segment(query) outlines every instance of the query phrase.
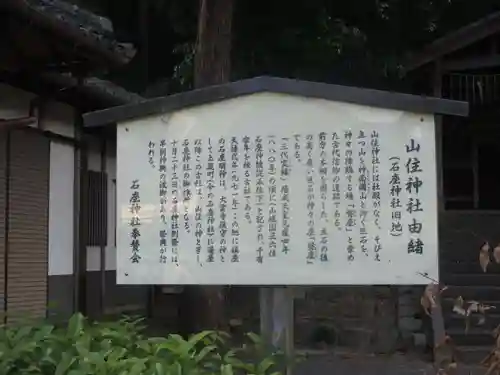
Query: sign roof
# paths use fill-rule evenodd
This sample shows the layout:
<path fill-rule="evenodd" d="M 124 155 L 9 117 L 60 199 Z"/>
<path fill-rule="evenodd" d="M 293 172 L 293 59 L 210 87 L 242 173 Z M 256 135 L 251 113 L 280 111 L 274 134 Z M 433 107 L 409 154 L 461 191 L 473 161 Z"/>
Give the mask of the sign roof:
<path fill-rule="evenodd" d="M 469 111 L 469 103 L 445 99 L 369 89 L 273 77 L 264 76 L 198 89 L 191 91 L 143 101 L 139 103 L 129 104 L 84 114 L 83 118 L 85 127 L 95 127 L 178 110 L 190 107 L 217 102 L 242 96 L 265 92 L 277 93 L 321 99 L 409 112 L 418 113 L 467 116 Z"/>

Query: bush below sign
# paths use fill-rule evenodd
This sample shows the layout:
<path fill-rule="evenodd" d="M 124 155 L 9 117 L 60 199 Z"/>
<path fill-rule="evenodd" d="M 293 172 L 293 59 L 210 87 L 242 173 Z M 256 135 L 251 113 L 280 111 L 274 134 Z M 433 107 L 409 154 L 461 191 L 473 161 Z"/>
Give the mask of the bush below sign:
<path fill-rule="evenodd" d="M 66 327 L 56 327 L 48 324 L 26 325 L 15 327 L 8 327 L 0 331 L 0 374 L 5 375 L 31 374 L 38 375 L 168 375 L 172 374 L 195 375 L 227 375 L 243 373 L 259 375 L 281 375 L 278 369 L 282 356 L 275 353 L 268 354 L 257 335 L 248 334 L 249 344 L 237 349 L 230 349 L 227 335 L 208 331 L 199 333 L 186 340 L 175 334 L 159 338 L 148 338 L 142 335 L 141 320 L 125 318 L 117 322 L 105 323 L 90 323 L 81 314 L 75 314 Z"/>

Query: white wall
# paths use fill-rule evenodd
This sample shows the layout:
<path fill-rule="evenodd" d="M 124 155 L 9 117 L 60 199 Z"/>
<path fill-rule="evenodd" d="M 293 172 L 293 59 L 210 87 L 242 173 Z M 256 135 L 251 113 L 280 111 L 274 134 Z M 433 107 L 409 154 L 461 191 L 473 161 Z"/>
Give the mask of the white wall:
<path fill-rule="evenodd" d="M 74 147 L 57 141 L 51 141 L 51 149 L 50 193 L 49 214 L 49 275 L 65 275 L 73 273 L 74 202 L 73 186 L 74 180 Z M 72 108 L 64 104 L 53 102 L 46 102 L 44 106 L 41 124 L 44 129 L 69 137 L 74 137 L 74 116 Z M 108 175 L 108 246 L 106 250 L 106 270 L 116 270 L 114 235 L 115 210 L 114 189 L 113 179 L 116 175 L 115 156 L 108 156 L 106 171 Z M 87 271 L 100 271 L 100 249 L 96 247 L 87 247 Z M 100 154 L 97 139 L 90 146 L 88 158 L 89 170 L 100 171 Z"/>
<path fill-rule="evenodd" d="M 73 274 L 74 200 L 73 194 L 74 168 L 74 149 L 71 145 L 57 141 L 50 141 L 50 178 L 48 275 L 64 275 Z M 40 112 L 41 116 L 40 120 L 31 126 L 36 127 L 69 137 L 74 137 L 74 111 L 72 107 L 63 103 L 52 101 L 45 101 Z M 114 232 L 116 219 L 115 198 L 115 187 L 113 181 L 116 177 L 116 160 L 114 150 L 111 150 L 108 154 L 106 171 L 108 175 L 108 245 L 106 249 L 106 270 L 116 270 L 116 261 L 115 236 Z M 0 119 L 9 119 L 29 116 L 31 100 L 36 99 L 36 95 L 4 84 L 0 84 Z M 87 270 L 92 271 L 100 270 L 100 250 L 96 247 L 88 247 Z M 89 170 L 100 171 L 100 155 L 96 141 L 89 152 Z"/>
<path fill-rule="evenodd" d="M 50 149 L 50 166 L 49 221 L 48 275 L 54 275 L 72 274 L 73 266 L 73 162 L 73 147 L 56 142 L 51 142 Z M 36 99 L 36 95 L 4 84 L 0 84 L 0 119 L 9 119 L 29 116 L 31 100 Z M 73 120 L 72 107 L 59 103 L 51 102 L 46 104 L 44 115 L 39 123 L 32 124 L 33 127 L 39 126 L 56 133 L 73 137 Z"/>
<path fill-rule="evenodd" d="M 74 151 L 73 146 L 52 141 L 50 147 L 50 190 L 49 213 L 49 261 L 48 270 L 49 276 L 56 275 L 68 275 L 73 273 L 73 266 L 74 224 L 73 220 L 74 208 L 73 190 L 74 184 Z"/>
<path fill-rule="evenodd" d="M 73 195 L 74 167 L 74 151 L 72 146 L 65 145 L 52 141 L 51 147 L 50 197 L 49 212 L 49 275 L 64 275 L 73 273 L 73 262 L 74 202 Z M 114 181 L 116 175 L 115 156 L 108 156 L 106 170 L 108 177 L 108 245 L 106 249 L 106 270 L 116 270 L 115 225 L 116 219 Z M 100 247 L 87 247 L 87 271 L 100 271 Z M 92 148 L 89 152 L 89 170 L 100 171 L 100 155 L 98 151 Z"/>
<path fill-rule="evenodd" d="M 48 272 L 49 276 L 56 275 L 69 275 L 73 273 L 74 220 L 74 201 L 73 197 L 74 181 L 74 147 L 68 144 L 52 140 L 50 146 L 50 196 L 49 205 L 49 259 Z M 45 102 L 41 112 L 42 116 L 38 123 L 40 127 L 54 133 L 74 138 L 74 115 L 72 107 L 61 103 L 53 102 Z"/>

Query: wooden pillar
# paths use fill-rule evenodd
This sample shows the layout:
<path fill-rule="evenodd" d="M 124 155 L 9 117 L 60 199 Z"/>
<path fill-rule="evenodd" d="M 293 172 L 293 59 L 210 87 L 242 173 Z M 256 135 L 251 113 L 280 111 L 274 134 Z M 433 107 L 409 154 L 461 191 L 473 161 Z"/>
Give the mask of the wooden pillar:
<path fill-rule="evenodd" d="M 9 241 L 9 228 L 10 206 L 9 202 L 10 200 L 10 174 L 11 164 L 10 160 L 11 154 L 11 130 L 7 129 L 5 132 L 4 149 L 5 154 L 4 161 L 5 162 L 4 169 L 5 174 L 4 179 L 5 184 L 4 187 L 4 209 L 2 213 L 4 217 L 3 236 L 4 236 L 3 253 L 4 257 L 3 262 L 4 271 L 3 278 L 3 311 L 4 315 L 3 320 L 3 324 L 7 324 L 8 300 L 8 275 Z"/>
<path fill-rule="evenodd" d="M 104 223 L 104 220 L 108 220 L 108 216 L 107 212 L 108 208 L 108 197 L 107 168 L 107 142 L 105 134 L 102 135 L 100 155 L 100 169 L 101 175 L 100 186 L 102 195 L 98 205 L 103 205 L 102 210 L 97 211 L 101 213 L 101 222 Z M 101 316 L 105 316 L 106 294 L 106 250 L 108 231 L 107 232 L 108 227 L 106 224 L 104 231 L 100 237 L 99 235 L 100 259 L 100 293 L 99 297 L 100 307 L 100 312 Z"/>
<path fill-rule="evenodd" d="M 450 353 L 442 350 L 446 338 L 446 334 L 440 296 L 440 285 L 434 285 L 432 291 L 436 303 L 434 305 L 431 310 L 431 316 L 433 336 L 434 363 L 441 368 L 445 362 L 449 363 L 452 359 Z M 438 205 L 438 246 L 439 246 L 439 227 L 440 218 L 443 214 L 445 210 L 445 201 L 443 183 L 443 159 L 442 155 L 443 141 L 443 130 L 442 132 L 443 120 L 442 115 L 435 115 L 436 156 L 436 161 Z M 433 94 L 437 97 L 442 97 L 442 85 L 443 77 L 441 60 L 435 61 L 433 83 Z M 438 247 L 438 256 L 439 256 L 439 249 Z"/>
<path fill-rule="evenodd" d="M 260 330 L 263 340 L 267 343 L 271 343 L 272 341 L 273 324 L 272 323 L 272 311 L 273 301 L 272 288 L 268 287 L 260 287 L 259 290 L 260 321 Z"/>
<path fill-rule="evenodd" d="M 435 115 L 435 125 L 436 147 L 437 178 L 438 186 L 437 185 L 438 199 L 438 205 L 439 213 L 444 212 L 444 204 L 445 202 L 444 197 L 443 174 L 443 159 L 442 154 L 443 142 L 442 121 L 443 123 L 442 115 Z M 433 96 L 441 98 L 442 96 L 442 85 L 443 77 L 441 60 L 435 62 L 433 77 Z"/>
<path fill-rule="evenodd" d="M 284 353 L 288 360 L 292 359 L 294 355 L 294 287 L 261 287 L 259 291 L 260 299 L 260 304 L 261 334 L 266 343 L 272 347 L 279 350 Z M 286 375 L 291 375 L 293 368 L 290 360 L 286 369 Z"/>
<path fill-rule="evenodd" d="M 74 312 L 87 313 L 87 243 L 88 221 L 88 153 L 84 135 L 81 114 L 79 110 L 75 110 L 75 118 L 74 122 L 75 128 L 75 142 L 81 146 L 74 150 L 74 231 L 73 267 L 74 277 Z"/>

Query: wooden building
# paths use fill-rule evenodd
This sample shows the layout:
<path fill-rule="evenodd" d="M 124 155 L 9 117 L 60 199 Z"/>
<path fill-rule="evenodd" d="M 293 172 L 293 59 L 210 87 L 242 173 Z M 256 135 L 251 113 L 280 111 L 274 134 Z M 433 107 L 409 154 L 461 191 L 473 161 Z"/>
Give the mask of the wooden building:
<path fill-rule="evenodd" d="M 142 98 L 95 76 L 128 63 L 134 52 L 131 48 L 116 41 L 108 21 L 60 0 L 2 0 L 0 4 L 0 18 L 5 42 L 1 48 L 0 63 L 0 311 L 42 317 L 52 314 L 66 316 L 75 311 L 83 311 L 91 315 L 128 310 L 145 310 L 148 300 L 148 288 L 115 286 L 115 134 L 108 127 L 83 129 L 81 113 L 113 106 L 140 102 Z M 451 287 L 445 296 L 446 327 L 450 335 L 469 352 L 481 355 L 492 341 L 490 327 L 500 322 L 500 314 L 492 313 L 484 326 L 473 327 L 465 336 L 463 318 L 452 314 L 453 299 L 458 295 L 492 304 L 500 310 L 500 281 L 495 265 L 491 264 L 487 273 L 483 273 L 478 261 L 478 249 L 485 240 L 496 246 L 500 241 L 500 195 L 495 191 L 500 178 L 495 168 L 498 149 L 496 139 L 500 134 L 497 124 L 500 95 L 500 14 L 494 14 L 438 40 L 413 57 L 408 66 L 408 77 L 413 80 L 415 93 L 469 101 L 472 114 L 467 118 L 443 117 L 441 131 L 442 143 L 443 197 L 440 215 L 441 265 L 442 280 Z M 423 332 L 419 302 L 422 288 L 404 287 L 359 288 L 314 288 L 298 291 L 296 330 L 297 345 L 310 345 L 314 340 L 358 347 L 360 342 L 393 348 L 398 336 Z M 230 312 L 230 317 L 253 322 L 245 327 L 255 328 L 257 293 L 235 288 L 229 293 L 240 309 Z M 333 327 L 340 328 L 340 337 L 329 338 Z M 172 311 L 159 311 L 164 317 Z"/>
<path fill-rule="evenodd" d="M 450 287 L 444 294 L 445 302 L 444 310 L 446 330 L 469 359 L 483 356 L 485 350 L 492 347 L 494 340 L 490 330 L 500 323 L 500 283 L 499 266 L 492 262 L 484 273 L 479 263 L 479 249 L 484 242 L 489 242 L 492 248 L 500 243 L 500 195 L 498 191 L 500 176 L 498 169 L 500 129 L 500 13 L 495 13 L 440 38 L 413 55 L 407 63 L 407 77 L 411 80 L 415 94 L 427 94 L 470 102 L 470 115 L 466 118 L 441 117 L 441 130 L 443 186 L 443 197 L 440 216 L 441 226 L 440 231 L 441 245 L 440 254 L 441 280 Z M 459 296 L 467 300 L 476 300 L 495 306 L 484 325 L 473 325 L 466 335 L 463 318 L 452 312 L 453 299 Z"/>
<path fill-rule="evenodd" d="M 104 132 L 90 134 L 81 127 L 81 112 L 141 101 L 141 97 L 96 76 L 127 64 L 134 54 L 133 47 L 116 42 L 109 21 L 61 0 L 5 0 L 0 3 L 0 14 L 3 42 L 0 50 L 0 311 L 8 313 L 9 320 L 21 317 L 43 317 L 50 315 L 66 317 L 75 311 L 81 311 L 93 316 L 129 308 L 145 310 L 148 291 L 144 288 L 117 288 L 114 279 L 114 195 L 113 144 Z"/>

